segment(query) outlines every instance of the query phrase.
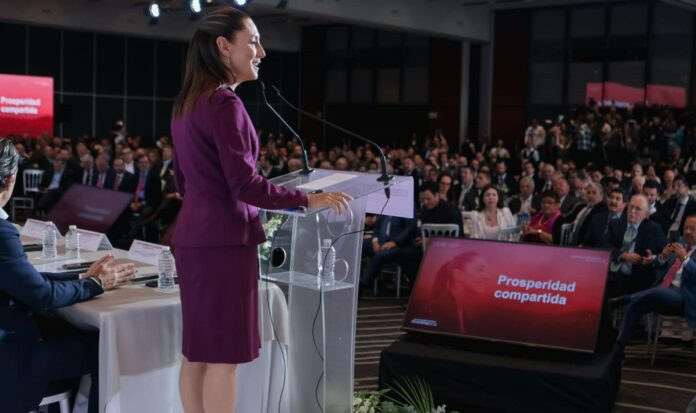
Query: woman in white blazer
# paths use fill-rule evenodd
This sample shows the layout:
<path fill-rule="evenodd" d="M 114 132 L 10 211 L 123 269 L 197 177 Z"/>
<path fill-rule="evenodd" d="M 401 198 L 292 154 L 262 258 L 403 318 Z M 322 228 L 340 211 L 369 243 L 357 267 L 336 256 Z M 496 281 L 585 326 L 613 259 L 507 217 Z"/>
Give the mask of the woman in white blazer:
<path fill-rule="evenodd" d="M 470 221 L 470 237 L 477 239 L 497 240 L 501 229 L 503 229 L 515 226 L 516 222 L 509 208 L 503 206 L 502 198 L 496 186 L 489 184 L 482 189 L 479 201 L 479 210 L 472 213 Z"/>

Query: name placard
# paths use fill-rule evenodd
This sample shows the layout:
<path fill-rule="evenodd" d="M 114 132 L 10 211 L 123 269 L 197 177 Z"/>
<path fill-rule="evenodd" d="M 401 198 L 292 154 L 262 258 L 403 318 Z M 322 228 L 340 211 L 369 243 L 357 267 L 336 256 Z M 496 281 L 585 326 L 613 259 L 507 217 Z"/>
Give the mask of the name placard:
<path fill-rule="evenodd" d="M 92 252 L 107 250 L 112 250 L 113 247 L 105 234 L 87 230 L 81 229 L 77 229 L 80 234 L 80 249 L 85 251 Z"/>
<path fill-rule="evenodd" d="M 32 219 L 28 219 L 25 224 L 20 233 L 22 235 L 33 238 L 36 238 L 40 240 L 43 238 L 43 232 L 48 222 Z M 57 227 L 53 224 L 53 225 L 56 230 L 58 240 L 63 238 L 63 237 Z"/>
<path fill-rule="evenodd" d="M 139 240 L 134 240 L 128 252 L 128 258 L 132 260 L 141 262 L 156 266 L 158 265 L 158 259 L 164 246 Z"/>

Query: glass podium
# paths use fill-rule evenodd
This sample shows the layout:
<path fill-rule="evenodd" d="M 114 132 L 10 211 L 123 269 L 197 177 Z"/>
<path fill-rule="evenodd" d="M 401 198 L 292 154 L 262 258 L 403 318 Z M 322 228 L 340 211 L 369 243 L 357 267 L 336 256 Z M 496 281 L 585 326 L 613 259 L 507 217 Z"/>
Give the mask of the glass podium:
<path fill-rule="evenodd" d="M 370 195 L 391 186 L 412 183 L 412 177 L 395 176 L 388 183 L 380 182 L 376 174 L 316 169 L 311 175 L 303 175 L 298 171 L 272 179 L 274 184 L 289 188 L 297 188 L 307 192 L 318 190 L 326 192 L 341 191 L 353 196 L 348 211 L 337 216 L 331 209 L 264 211 L 265 221 L 269 241 L 261 247 L 261 276 L 267 280 L 288 286 L 289 330 L 286 389 L 283 397 L 288 398 L 289 412 L 316 413 L 350 413 L 352 409 L 354 374 L 354 349 L 356 325 L 357 289 L 359 282 L 365 212 Z M 334 281 L 322 281 L 321 274 L 326 254 L 322 254 L 322 242 L 330 239 L 335 251 Z M 270 263 L 265 260 L 264 256 L 272 258 Z"/>

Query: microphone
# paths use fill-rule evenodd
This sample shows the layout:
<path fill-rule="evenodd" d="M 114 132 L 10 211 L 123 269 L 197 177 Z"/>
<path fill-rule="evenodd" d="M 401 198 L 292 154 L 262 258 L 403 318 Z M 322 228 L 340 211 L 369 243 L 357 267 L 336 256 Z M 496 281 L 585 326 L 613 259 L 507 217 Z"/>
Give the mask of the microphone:
<path fill-rule="evenodd" d="M 301 146 L 302 150 L 302 158 L 303 168 L 299 173 L 303 175 L 310 175 L 315 170 L 309 167 L 308 154 L 303 140 L 298 134 L 285 120 L 270 104 L 267 99 L 265 91 L 265 85 L 263 81 L 259 80 L 261 87 L 262 98 L 264 103 L 270 110 L 283 124 L 293 135 L 299 142 Z"/>
<path fill-rule="evenodd" d="M 304 110 L 294 105 L 284 98 L 275 86 L 271 85 L 271 87 L 277 96 L 287 105 L 291 108 L 304 115 L 316 120 L 355 138 L 374 146 L 377 150 L 381 159 L 381 175 L 377 180 L 384 183 L 386 185 L 395 177 L 388 174 L 387 167 L 386 157 L 382 149 L 378 144 L 371 140 L 346 129 L 338 125 Z M 390 196 L 390 188 L 385 187 L 385 193 L 388 200 Z"/>

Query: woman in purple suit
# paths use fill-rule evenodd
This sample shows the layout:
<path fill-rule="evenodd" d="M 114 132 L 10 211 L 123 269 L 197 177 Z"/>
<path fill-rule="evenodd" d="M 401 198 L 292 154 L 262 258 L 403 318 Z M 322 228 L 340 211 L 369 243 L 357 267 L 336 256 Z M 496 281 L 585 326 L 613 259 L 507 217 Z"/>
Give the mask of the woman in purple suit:
<path fill-rule="evenodd" d="M 180 392 L 185 412 L 230 412 L 235 408 L 236 364 L 251 361 L 258 356 L 259 348 L 257 282 L 258 275 L 257 244 L 266 241 L 257 208 L 280 209 L 303 206 L 311 208 L 329 207 L 338 212 L 346 209 L 350 197 L 342 193 L 308 194 L 275 186 L 258 174 L 255 166 L 260 149 L 254 127 L 240 99 L 233 91 L 241 82 L 257 79 L 260 62 L 265 56 L 257 28 L 248 16 L 231 7 L 215 9 L 202 18 L 189 46 L 184 84 L 174 106 L 171 127 L 176 153 L 175 176 L 183 201 L 174 236 L 183 315 L 183 361 L 180 376 Z"/>

